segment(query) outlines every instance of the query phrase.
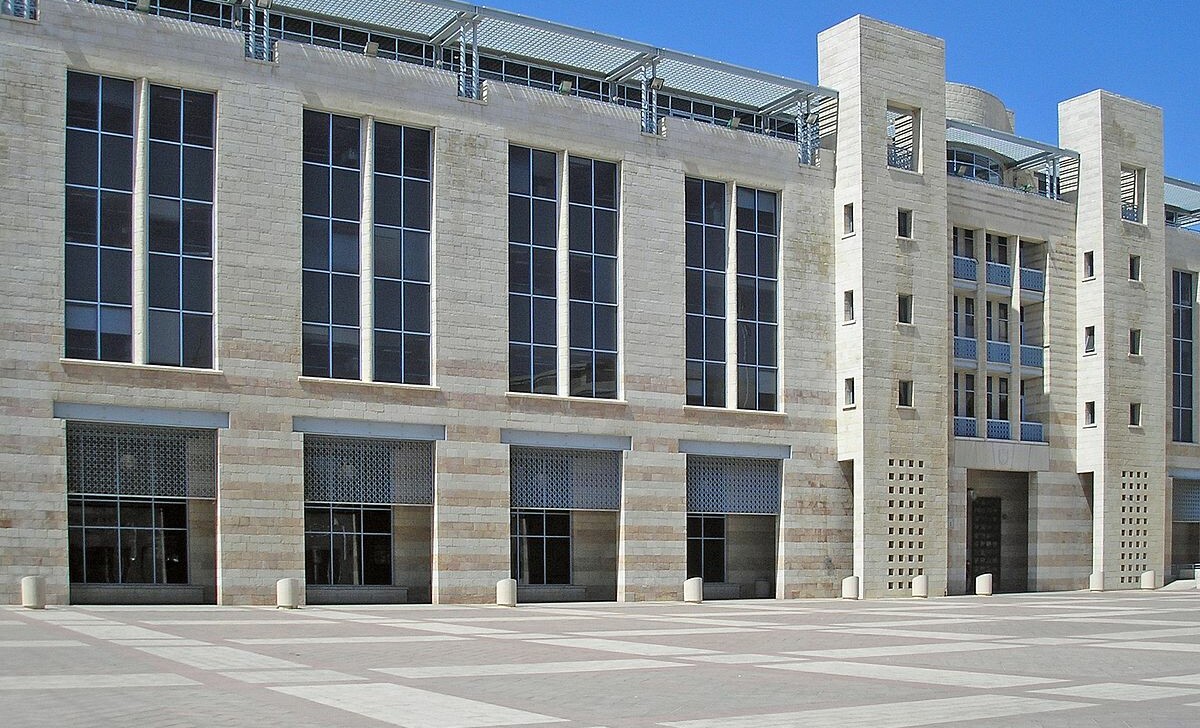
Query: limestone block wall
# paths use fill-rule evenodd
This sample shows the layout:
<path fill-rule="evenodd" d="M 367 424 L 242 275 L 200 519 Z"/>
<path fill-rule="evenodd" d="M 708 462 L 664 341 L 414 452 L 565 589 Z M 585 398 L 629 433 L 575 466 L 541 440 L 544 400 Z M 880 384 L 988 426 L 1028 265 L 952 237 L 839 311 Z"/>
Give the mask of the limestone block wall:
<path fill-rule="evenodd" d="M 446 440 L 436 443 L 430 598 L 436 602 L 492 601 L 495 581 L 508 576 L 509 457 L 500 429 L 631 436 L 634 449 L 626 454 L 618 546 L 619 600 L 677 598 L 685 567 L 685 456 L 678 452 L 678 439 L 792 446 L 784 481 L 782 526 L 777 544 L 782 594 L 830 596 L 849 569 L 850 496 L 836 463 L 832 253 L 833 150 L 825 150 L 820 168 L 800 167 L 790 142 L 682 120 L 668 119 L 665 136 L 641 135 L 635 110 L 523 87 L 489 82 L 486 103 L 459 101 L 452 73 L 281 41 L 276 64 L 246 61 L 238 33 L 85 3 L 45 0 L 38 23 L 6 24 L 0 38 L 0 63 L 5 79 L 0 191 L 21 210 L 0 235 L 18 255 L 0 277 L 0 295 L 24 303 L 0 321 L 1 463 L 12 476 L 0 485 L 0 601 L 16 599 L 16 576 L 46 574 L 53 602 L 67 600 L 64 424 L 51 416 L 54 401 L 229 413 L 229 428 L 219 431 L 216 518 L 217 600 L 224 604 L 271 603 L 276 578 L 303 576 L 303 436 L 293 431 L 294 416 L 446 426 Z M 63 119 L 68 68 L 215 92 L 218 106 L 215 235 L 215 366 L 204 371 L 62 359 Z M 302 378 L 300 343 L 301 118 L 305 108 L 434 129 L 433 384 L 421 387 Z M 507 146 L 512 143 L 615 161 L 621 166 L 621 397 L 609 403 L 507 393 Z M 684 407 L 683 181 L 685 174 L 776 191 L 781 203 L 780 333 L 781 407 L 777 414 Z"/>
<path fill-rule="evenodd" d="M 1006 108 L 1002 100 L 990 93 L 979 88 L 963 84 L 948 82 L 945 89 L 947 118 L 964 121 L 997 130 L 1010 133 L 1014 131 L 1014 123 L 1013 112 Z"/>

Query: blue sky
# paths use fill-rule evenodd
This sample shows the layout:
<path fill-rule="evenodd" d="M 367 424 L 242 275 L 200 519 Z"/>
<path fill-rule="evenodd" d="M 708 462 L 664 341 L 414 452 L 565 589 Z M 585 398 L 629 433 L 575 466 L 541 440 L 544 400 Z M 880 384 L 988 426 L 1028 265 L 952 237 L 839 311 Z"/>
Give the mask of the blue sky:
<path fill-rule="evenodd" d="M 533 0 L 491 0 L 489 6 L 565 23 L 810 81 L 817 82 L 816 33 L 858 12 L 947 39 L 947 79 L 979 86 L 999 96 L 1016 114 L 1018 135 L 1057 143 L 1057 102 L 1101 87 L 1163 108 L 1167 175 L 1200 182 L 1200 37 L 1200 2 L 1150 2 L 997 0 L 992 2 L 911 0 L 907 2 L 739 2 L 728 0 L 608 0 L 592 2 Z"/>

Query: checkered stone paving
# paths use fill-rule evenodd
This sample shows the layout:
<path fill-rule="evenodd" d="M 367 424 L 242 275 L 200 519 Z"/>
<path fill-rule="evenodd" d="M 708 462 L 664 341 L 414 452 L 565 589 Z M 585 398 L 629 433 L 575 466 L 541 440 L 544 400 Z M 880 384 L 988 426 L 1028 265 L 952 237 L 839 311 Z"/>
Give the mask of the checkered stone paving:
<path fill-rule="evenodd" d="M 489 728 L 503 726 L 745 728 L 918 728 L 926 726 L 1017 727 L 1190 726 L 1200 724 L 1200 592 L 1067 593 L 856 602 L 828 600 L 554 605 L 310 607 L 300 610 L 218 607 L 61 607 L 40 611 L 0 608 L 0 712 L 4 725 L 288 726 L 403 726 L 417 728 Z"/>

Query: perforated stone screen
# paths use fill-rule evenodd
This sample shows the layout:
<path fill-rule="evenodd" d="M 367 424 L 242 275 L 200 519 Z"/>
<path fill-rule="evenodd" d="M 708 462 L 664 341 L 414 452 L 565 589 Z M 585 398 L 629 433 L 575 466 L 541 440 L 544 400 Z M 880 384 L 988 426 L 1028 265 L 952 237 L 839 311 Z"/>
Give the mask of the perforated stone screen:
<path fill-rule="evenodd" d="M 520 447 L 514 446 L 510 448 L 511 468 L 511 508 L 603 510 L 619 510 L 621 493 L 621 452 L 610 451 Z"/>
<path fill-rule="evenodd" d="M 309 502 L 415 505 L 433 505 L 433 445 L 429 442 L 308 435 L 304 436 L 304 454 L 305 500 Z"/>
<path fill-rule="evenodd" d="M 687 509 L 689 513 L 752 514 L 767 515 L 778 515 L 780 506 L 781 480 L 781 461 L 772 459 L 743 458 L 690 455 L 687 459 Z"/>
<path fill-rule="evenodd" d="M 201 498 L 214 498 L 216 494 L 216 469 L 215 430 L 71 422 L 67 423 L 67 491 L 75 494 Z"/>

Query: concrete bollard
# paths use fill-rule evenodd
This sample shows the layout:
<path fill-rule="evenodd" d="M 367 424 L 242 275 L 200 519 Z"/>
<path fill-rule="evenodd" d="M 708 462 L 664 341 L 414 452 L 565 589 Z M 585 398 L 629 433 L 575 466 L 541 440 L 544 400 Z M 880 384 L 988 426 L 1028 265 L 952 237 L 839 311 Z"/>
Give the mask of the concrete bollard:
<path fill-rule="evenodd" d="M 28 576 L 21 579 L 21 588 L 22 606 L 31 609 L 44 609 L 46 605 L 46 587 L 45 578 L 41 576 Z"/>
<path fill-rule="evenodd" d="M 770 582 L 767 580 L 761 579 L 755 581 L 754 592 L 755 598 L 769 598 L 770 594 Z"/>
<path fill-rule="evenodd" d="M 703 579 L 700 577 L 695 577 L 684 580 L 684 601 L 688 603 L 702 603 L 703 599 Z"/>
<path fill-rule="evenodd" d="M 1104 591 L 1104 578 L 1103 571 L 1093 571 L 1089 578 L 1089 591 L 1098 592 Z"/>
<path fill-rule="evenodd" d="M 928 598 L 928 576 L 924 575 L 920 575 L 915 577 L 914 578 L 912 584 L 912 596 L 916 598 Z"/>
<path fill-rule="evenodd" d="M 497 605 L 502 606 L 515 607 L 517 604 L 517 583 L 515 579 L 509 578 L 500 580 L 496 584 L 496 601 Z"/>
<path fill-rule="evenodd" d="M 975 582 L 975 594 L 982 596 L 989 596 L 993 595 L 993 575 L 989 573 L 977 576 Z"/>
<path fill-rule="evenodd" d="M 1152 570 L 1141 573 L 1140 582 L 1140 588 L 1144 590 L 1152 590 L 1156 588 L 1156 572 Z"/>
<path fill-rule="evenodd" d="M 282 578 L 277 581 L 276 589 L 277 593 L 277 608 L 296 609 L 302 605 L 304 586 L 303 580 L 299 578 Z"/>
<path fill-rule="evenodd" d="M 842 581 L 841 598 L 857 600 L 859 597 L 859 576 L 847 576 Z"/>

